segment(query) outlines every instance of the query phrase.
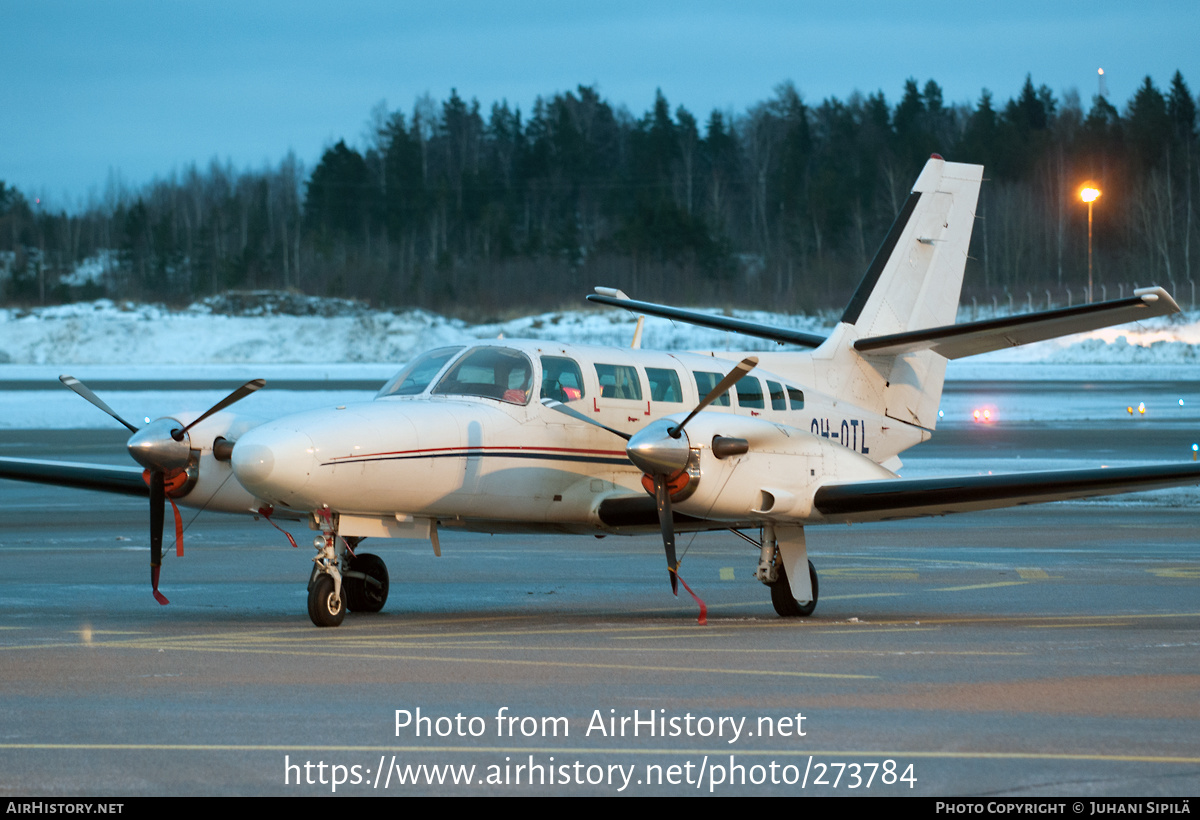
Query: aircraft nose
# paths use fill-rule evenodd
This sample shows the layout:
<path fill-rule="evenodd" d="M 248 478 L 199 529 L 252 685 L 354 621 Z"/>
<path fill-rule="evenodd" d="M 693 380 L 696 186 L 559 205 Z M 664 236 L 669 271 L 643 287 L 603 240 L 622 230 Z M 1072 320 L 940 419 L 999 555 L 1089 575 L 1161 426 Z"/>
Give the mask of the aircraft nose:
<path fill-rule="evenodd" d="M 231 464 L 235 477 L 248 491 L 265 500 L 282 501 L 303 488 L 312 472 L 314 446 L 310 437 L 296 430 L 265 426 L 249 431 L 240 438 L 233 449 Z"/>

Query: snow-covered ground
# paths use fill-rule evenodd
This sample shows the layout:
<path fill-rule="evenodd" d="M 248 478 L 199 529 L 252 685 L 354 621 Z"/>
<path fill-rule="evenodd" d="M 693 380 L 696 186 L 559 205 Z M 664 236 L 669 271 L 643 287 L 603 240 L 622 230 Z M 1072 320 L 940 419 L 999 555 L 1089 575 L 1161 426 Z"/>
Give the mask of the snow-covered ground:
<path fill-rule="evenodd" d="M 375 311 L 355 302 L 280 294 L 230 294 L 175 311 L 159 306 L 97 301 L 30 310 L 0 309 L 0 382 L 44 382 L 54 390 L 0 391 L 0 428 L 59 427 L 98 427 L 110 423 L 105 416 L 53 383 L 65 371 L 85 381 L 142 381 L 144 389 L 121 391 L 118 410 L 133 418 L 156 417 L 187 407 L 209 406 L 225 394 L 220 390 L 163 392 L 163 386 L 180 379 L 203 379 L 236 385 L 251 378 L 385 382 L 407 359 L 431 347 L 503 337 L 553 339 L 568 342 L 628 346 L 637 318 L 623 310 L 599 308 L 547 313 L 496 323 L 472 325 L 424 311 Z M 947 376 L 958 381 L 1018 381 L 1200 382 L 1200 312 L 1125 326 L 951 362 Z M 1075 395 L 1064 401 L 1062 393 L 1011 399 L 1003 410 L 1005 420 L 1059 420 L 1107 418 L 1138 402 L 1138 395 Z M 677 350 L 779 350 L 772 342 L 647 317 L 642 347 Z M 268 417 L 321 404 L 369 399 L 371 391 L 329 393 L 266 390 L 244 401 L 240 410 Z M 827 334 L 836 318 L 738 311 L 740 319 Z M 1190 424 L 1199 420 L 1200 400 L 1179 385 L 1184 404 L 1154 408 L 1160 419 Z M 965 397 L 948 392 L 943 408 L 951 419 L 965 418 L 971 404 L 987 400 L 975 394 Z"/>
<path fill-rule="evenodd" d="M 626 311 L 608 308 L 588 308 L 535 315 L 503 322 L 473 325 L 424 311 L 376 311 L 346 300 L 322 300 L 284 295 L 279 300 L 216 298 L 176 311 L 157 306 L 102 300 L 29 310 L 0 309 L 0 365 L 139 365 L 301 364 L 319 367 L 348 363 L 400 364 L 419 352 L 436 346 L 498 337 L 550 339 L 582 343 L 627 346 L 637 318 Z M 1022 378 L 1059 379 L 1062 365 L 1104 366 L 1105 378 L 1112 378 L 1111 366 L 1126 366 L 1134 379 L 1191 379 L 1189 368 L 1200 363 L 1200 312 L 1167 317 L 994 353 L 952 363 L 952 378 L 992 378 L 986 372 L 1020 372 Z M 779 349 L 772 343 L 735 334 L 647 318 L 642 347 L 675 350 L 697 349 L 764 350 Z M 732 315 L 760 323 L 820 333 L 828 332 L 837 316 L 813 317 L 754 311 L 735 311 Z"/>

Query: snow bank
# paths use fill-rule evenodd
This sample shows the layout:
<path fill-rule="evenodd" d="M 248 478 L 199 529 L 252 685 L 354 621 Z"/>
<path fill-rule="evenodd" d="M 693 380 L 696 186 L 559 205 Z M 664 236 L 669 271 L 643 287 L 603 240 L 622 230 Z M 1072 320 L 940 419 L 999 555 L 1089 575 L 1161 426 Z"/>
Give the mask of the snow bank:
<path fill-rule="evenodd" d="M 504 322 L 472 325 L 425 311 L 379 311 L 350 300 L 315 299 L 290 293 L 223 294 L 183 310 L 106 300 L 27 310 L 0 309 L 0 365 L 136 365 L 402 363 L 426 348 L 502 337 L 627 346 L 632 338 L 637 317 L 610 307 L 546 313 Z M 1019 372 L 1021 378 L 1046 378 L 1047 368 L 1027 368 L 1028 363 L 1067 367 L 1079 378 L 1078 365 L 1124 366 L 1130 379 L 1191 379 L 1200 360 L 1200 313 L 1191 313 L 1010 349 L 951 363 L 950 378 L 996 378 L 995 373 Z M 647 317 L 642 347 L 656 349 L 779 350 L 772 342 Z M 818 333 L 829 333 L 833 319 L 736 310 L 731 314 L 750 321 Z"/>

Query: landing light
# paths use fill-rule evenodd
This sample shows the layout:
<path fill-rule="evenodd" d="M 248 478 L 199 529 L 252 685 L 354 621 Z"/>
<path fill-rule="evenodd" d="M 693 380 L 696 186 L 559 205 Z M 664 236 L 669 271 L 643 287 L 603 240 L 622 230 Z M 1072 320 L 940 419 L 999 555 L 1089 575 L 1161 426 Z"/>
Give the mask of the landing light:
<path fill-rule="evenodd" d="M 989 407 L 975 409 L 972 414 L 973 420 L 977 423 L 992 423 L 993 419 L 993 408 Z"/>

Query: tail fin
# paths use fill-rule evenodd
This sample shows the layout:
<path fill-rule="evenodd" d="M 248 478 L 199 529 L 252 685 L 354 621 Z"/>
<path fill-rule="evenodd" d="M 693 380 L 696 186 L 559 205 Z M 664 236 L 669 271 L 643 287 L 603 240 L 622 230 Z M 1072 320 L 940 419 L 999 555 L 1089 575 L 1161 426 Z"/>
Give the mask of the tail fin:
<path fill-rule="evenodd" d="M 954 324 L 982 177 L 982 166 L 948 163 L 935 154 L 927 163 L 833 334 L 812 356 L 832 392 L 898 420 L 933 430 L 943 385 L 946 359 L 928 350 L 897 354 L 863 355 L 852 348 L 857 339 Z"/>

